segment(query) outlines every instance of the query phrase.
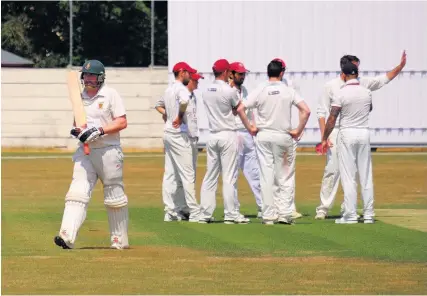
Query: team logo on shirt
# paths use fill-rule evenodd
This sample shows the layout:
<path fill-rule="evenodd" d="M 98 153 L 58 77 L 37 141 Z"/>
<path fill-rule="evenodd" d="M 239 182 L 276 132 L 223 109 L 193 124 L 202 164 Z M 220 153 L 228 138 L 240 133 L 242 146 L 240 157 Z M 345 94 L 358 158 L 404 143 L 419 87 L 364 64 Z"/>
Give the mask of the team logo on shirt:
<path fill-rule="evenodd" d="M 98 102 L 98 106 L 100 110 L 101 108 L 102 110 L 104 102 Z"/>
<path fill-rule="evenodd" d="M 275 91 L 270 91 L 269 90 L 268 95 L 275 95 L 280 94 L 280 91 L 279 90 L 273 90 Z"/>

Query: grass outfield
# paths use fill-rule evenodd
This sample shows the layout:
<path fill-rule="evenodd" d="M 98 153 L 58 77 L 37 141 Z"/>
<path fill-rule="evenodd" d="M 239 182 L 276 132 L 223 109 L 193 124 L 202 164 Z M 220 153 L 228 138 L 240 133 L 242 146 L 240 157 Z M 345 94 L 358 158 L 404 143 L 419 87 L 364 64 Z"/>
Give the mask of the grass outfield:
<path fill-rule="evenodd" d="M 314 221 L 325 157 L 300 154 L 297 158 L 296 194 L 297 208 L 306 215 L 293 226 L 281 225 L 265 226 L 256 217 L 255 201 L 243 176 L 239 177 L 239 194 L 243 213 L 252 218 L 250 225 L 228 225 L 217 223 L 207 225 L 182 222 L 163 223 L 161 195 L 161 183 L 163 171 L 163 159 L 160 154 L 127 154 L 125 161 L 125 189 L 130 201 L 130 250 L 119 251 L 108 249 L 109 239 L 107 216 L 104 206 L 101 183 L 97 184 L 89 208 L 87 218 L 79 234 L 75 250 L 62 250 L 54 245 L 53 238 L 59 230 L 64 206 L 64 196 L 71 180 L 73 164 L 70 157 L 61 153 L 57 159 L 12 158 L 24 154 L 6 153 L 2 160 L 2 294 L 9 294 L 423 294 L 427 294 L 427 160 L 426 154 L 373 155 L 375 196 L 378 222 L 373 225 L 335 225 L 333 219 Z M 198 198 L 207 160 L 203 153 L 199 158 L 197 185 Z M 341 190 L 337 198 L 337 204 L 331 214 L 337 217 L 342 196 Z M 222 207 L 218 207 L 215 213 L 216 220 L 223 220 Z M 46 156 L 46 153 L 32 153 L 32 156 Z M 223 205 L 219 195 L 217 205 Z"/>

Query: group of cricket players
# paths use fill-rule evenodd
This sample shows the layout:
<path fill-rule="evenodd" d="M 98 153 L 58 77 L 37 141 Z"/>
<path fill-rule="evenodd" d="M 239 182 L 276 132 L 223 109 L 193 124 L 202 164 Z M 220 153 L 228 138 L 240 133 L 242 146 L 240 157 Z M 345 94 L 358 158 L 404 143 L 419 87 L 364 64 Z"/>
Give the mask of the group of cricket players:
<path fill-rule="evenodd" d="M 224 224 L 246 224 L 251 221 L 241 213 L 237 183 L 240 168 L 247 180 L 254 196 L 257 209 L 257 216 L 265 225 L 280 224 L 291 224 L 303 215 L 297 212 L 295 204 L 295 161 L 298 142 L 302 136 L 311 112 L 308 106 L 293 83 L 285 78 L 286 64 L 281 58 L 274 58 L 267 66 L 268 78 L 249 93 L 243 84 L 248 71 L 242 62 L 229 63 L 226 59 L 219 59 L 211 67 L 215 78 L 202 93 L 204 107 L 209 124 L 209 137 L 206 145 L 207 167 L 200 193 L 200 204 L 197 199 L 195 186 L 196 180 L 199 129 L 197 123 L 197 110 L 201 103 L 195 95 L 199 80 L 205 78 L 184 61 L 173 66 L 174 81 L 165 91 L 155 107 L 164 120 L 164 132 L 165 168 L 162 186 L 162 197 L 165 209 L 164 222 L 187 220 L 198 223 L 211 223 L 216 206 L 216 193 L 220 173 L 223 181 L 222 194 L 224 206 Z M 344 201 L 341 206 L 341 218 L 334 220 L 338 224 L 349 224 L 358 223 L 360 218 L 357 214 L 357 180 L 359 180 L 363 202 L 363 223 L 374 223 L 374 202 L 369 123 L 369 115 L 373 108 L 371 92 L 379 89 L 396 77 L 406 65 L 406 53 L 403 52 L 399 65 L 384 75 L 373 77 L 359 77 L 359 58 L 348 54 L 340 59 L 341 74 L 325 84 L 318 102 L 317 115 L 321 132 L 321 143 L 316 147 L 320 154 L 326 154 L 326 165 L 320 191 L 320 204 L 316 209 L 315 219 L 325 219 L 333 205 L 340 180 L 344 191 Z M 128 202 L 123 183 L 123 154 L 120 142 L 120 131 L 128 126 L 123 100 L 116 90 L 106 85 L 104 64 L 97 60 L 88 60 L 81 69 L 81 81 L 84 86 L 82 98 L 87 118 L 87 127 L 73 126 L 70 134 L 79 140 L 79 147 L 73 156 L 74 165 L 73 178 L 65 198 L 65 206 L 59 234 L 54 239 L 55 244 L 65 249 L 73 249 L 80 228 L 86 217 L 87 209 L 94 187 L 98 179 L 102 181 L 110 231 L 111 249 L 129 249 L 128 228 Z M 291 117 L 293 107 L 299 110 L 299 122 L 297 128 L 292 128 Z M 91 153 L 85 156 L 83 144 L 89 144 Z"/>

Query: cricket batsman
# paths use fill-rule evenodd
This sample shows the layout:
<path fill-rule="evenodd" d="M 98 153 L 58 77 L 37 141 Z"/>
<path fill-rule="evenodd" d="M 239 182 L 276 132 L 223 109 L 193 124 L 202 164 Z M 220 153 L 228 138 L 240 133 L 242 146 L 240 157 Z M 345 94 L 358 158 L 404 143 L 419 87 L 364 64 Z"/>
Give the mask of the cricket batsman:
<path fill-rule="evenodd" d="M 81 70 L 81 80 L 84 85 L 84 89 L 81 95 L 87 117 L 87 128 L 83 129 L 74 126 L 70 134 L 80 140 L 80 145 L 73 156 L 74 168 L 72 181 L 65 198 L 65 208 L 59 233 L 54 240 L 55 244 L 65 249 L 73 249 L 75 242 L 80 228 L 85 220 L 89 201 L 90 201 L 93 189 L 98 179 L 102 181 L 104 194 L 104 203 L 107 210 L 111 241 L 111 249 L 124 249 L 129 247 L 128 234 L 128 199 L 124 191 L 123 176 L 123 162 L 124 156 L 120 144 L 120 131 L 127 127 L 126 111 L 121 97 L 116 90 L 106 85 L 105 80 L 106 75 L 104 66 L 99 60 L 90 60 L 85 62 Z M 91 150 L 90 155 L 85 155 L 83 149 L 83 143 L 88 143 Z"/>
<path fill-rule="evenodd" d="M 337 123 L 327 139 L 329 148 L 327 152 L 326 163 L 320 193 L 320 204 L 316 209 L 316 214 L 315 219 L 324 220 L 327 216 L 329 211 L 333 206 L 338 188 L 340 175 L 338 163 L 337 146 L 337 138 L 340 126 L 340 120 L 337 120 Z M 326 83 L 320 96 L 317 108 L 317 114 L 322 140 L 325 132 L 325 123 L 328 116 L 332 100 L 336 93 L 345 85 L 343 72 L 340 76 Z M 406 63 L 406 54 L 404 51 L 401 58 L 400 64 L 386 74 L 375 77 L 356 77 L 360 85 L 372 91 L 378 90 L 395 78 L 402 70 Z M 340 63 L 341 68 L 349 62 L 354 64 L 359 68 L 360 60 L 356 56 L 346 55 L 341 58 Z M 342 205 L 341 212 L 345 211 Z"/>

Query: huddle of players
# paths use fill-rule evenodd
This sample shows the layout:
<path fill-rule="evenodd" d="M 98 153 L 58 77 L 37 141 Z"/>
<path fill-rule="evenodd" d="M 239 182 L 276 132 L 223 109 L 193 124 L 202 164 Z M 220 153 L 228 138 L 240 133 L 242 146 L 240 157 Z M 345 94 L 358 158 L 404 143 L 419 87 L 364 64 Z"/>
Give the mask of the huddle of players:
<path fill-rule="evenodd" d="M 216 192 L 220 172 L 223 180 L 224 224 L 246 224 L 251 221 L 241 214 L 237 191 L 238 169 L 242 170 L 254 194 L 258 210 L 258 216 L 264 224 L 293 224 L 295 219 L 302 216 L 295 210 L 295 166 L 296 148 L 310 115 L 310 109 L 291 83 L 283 77 L 286 67 L 283 60 L 276 58 L 267 65 L 268 80 L 262 83 L 249 94 L 243 84 L 247 70 L 241 62 L 231 63 L 224 59 L 217 60 L 212 68 L 215 79 L 203 93 L 203 101 L 209 123 L 210 135 L 206 145 L 207 157 L 207 170 L 201 189 L 200 205 L 196 202 L 195 189 L 198 132 L 197 123 L 197 99 L 193 93 L 203 76 L 185 62 L 179 62 L 173 68 L 175 80 L 156 104 L 156 108 L 163 116 L 164 122 L 165 170 L 162 189 L 165 208 L 164 222 L 186 220 L 191 222 L 208 223 L 213 222 L 213 214 L 216 207 Z M 385 75 L 372 78 L 358 78 L 359 59 L 354 56 L 344 56 L 341 60 L 341 75 L 326 84 L 317 109 L 322 139 L 321 151 L 327 154 L 327 161 L 320 194 L 321 204 L 316 210 L 316 219 L 325 219 L 333 205 L 340 177 L 340 171 L 347 174 L 341 174 L 345 198 L 342 207 L 342 218 L 335 221 L 341 224 L 357 223 L 357 191 L 356 174 L 359 173 L 364 204 L 364 223 L 374 223 L 372 169 L 370 152 L 368 119 L 372 106 L 371 91 L 379 89 L 398 75 L 405 65 L 407 56 L 404 52 L 400 65 Z M 293 105 L 299 110 L 299 125 L 293 130 L 291 123 L 291 112 Z"/>

